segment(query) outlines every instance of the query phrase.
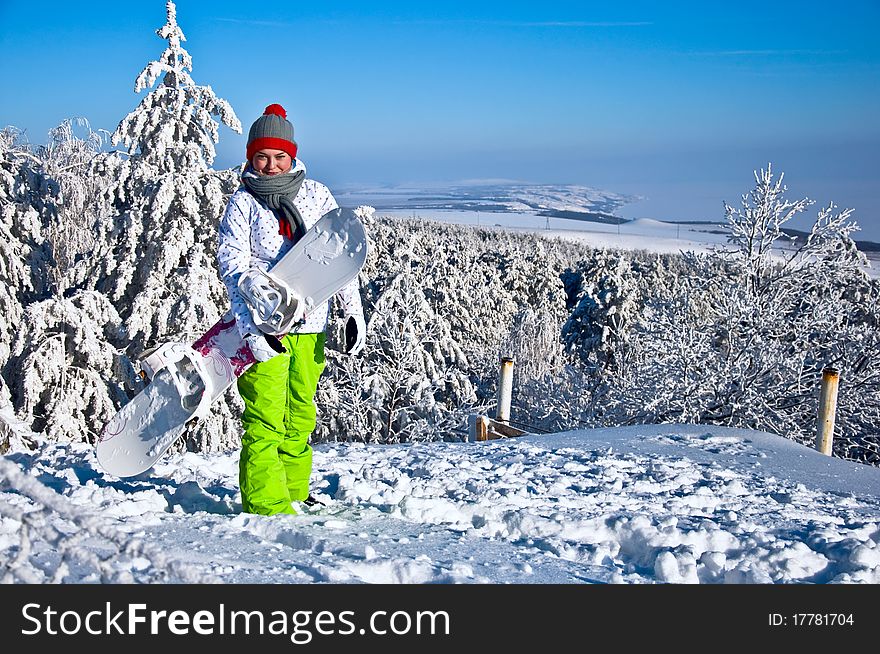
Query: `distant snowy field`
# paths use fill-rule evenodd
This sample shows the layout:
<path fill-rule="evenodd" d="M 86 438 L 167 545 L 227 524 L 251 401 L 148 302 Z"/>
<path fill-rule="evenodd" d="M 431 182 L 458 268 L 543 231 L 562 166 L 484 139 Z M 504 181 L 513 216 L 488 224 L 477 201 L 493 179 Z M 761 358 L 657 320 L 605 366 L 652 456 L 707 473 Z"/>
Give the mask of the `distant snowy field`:
<path fill-rule="evenodd" d="M 377 215 L 542 233 L 547 236 L 582 242 L 591 247 L 613 249 L 636 249 L 659 253 L 677 253 L 683 251 L 707 253 L 726 244 L 726 231 L 722 222 L 669 222 L 646 218 L 625 219 L 620 217 L 621 209 L 640 198 L 576 185 L 512 185 L 506 181 L 493 184 L 470 184 L 430 187 L 387 187 L 343 189 L 335 193 L 340 203 L 346 206 L 370 205 L 376 207 Z M 866 252 L 870 265 L 865 271 L 873 278 L 880 277 L 880 252 Z"/>
<path fill-rule="evenodd" d="M 582 242 L 590 247 L 614 249 L 638 249 L 660 253 L 675 253 L 683 251 L 709 252 L 713 246 L 724 246 L 725 236 L 720 231 L 721 227 L 708 224 L 698 225 L 679 225 L 648 219 L 639 219 L 617 225 L 583 220 L 543 217 L 528 212 L 488 213 L 468 211 L 422 210 L 416 213 L 399 211 L 377 210 L 377 215 L 426 220 L 492 228 L 501 228 L 541 234 L 551 238 L 557 237 Z"/>
<path fill-rule="evenodd" d="M 436 210 L 465 210 L 504 213 L 540 212 L 550 214 L 560 214 L 566 212 L 590 213 L 611 217 L 621 206 L 640 199 L 635 196 L 624 195 L 580 185 L 527 184 L 506 180 L 465 181 L 459 184 L 439 184 L 423 186 L 381 186 L 369 188 L 357 188 L 345 187 L 333 190 L 341 204 L 369 204 L 379 209 L 407 211 Z"/>
<path fill-rule="evenodd" d="M 302 515 L 268 517 L 240 514 L 236 453 L 168 455 L 149 472 L 132 479 L 115 479 L 99 470 L 92 448 L 84 444 L 45 444 L 37 454 L 16 453 L 7 459 L 62 496 L 63 505 L 44 513 L 25 487 L 20 493 L 4 488 L 0 500 L 30 514 L 30 531 L 24 536 L 19 522 L 5 517 L 0 525 L 0 550 L 19 576 L 36 583 L 52 580 L 61 559 L 58 548 L 39 533 L 79 534 L 67 546 L 67 582 L 100 582 L 99 566 L 115 581 L 212 581 L 232 583 L 880 583 L 880 469 L 831 458 L 783 438 L 759 432 L 704 426 L 664 425 L 568 432 L 479 443 L 439 443 L 387 446 L 326 443 L 315 448 L 313 485 L 329 506 L 303 510 Z M 143 543 L 162 551 L 159 563 L 143 554 Z M 17 560 L 23 536 L 30 549 L 24 560 Z"/>

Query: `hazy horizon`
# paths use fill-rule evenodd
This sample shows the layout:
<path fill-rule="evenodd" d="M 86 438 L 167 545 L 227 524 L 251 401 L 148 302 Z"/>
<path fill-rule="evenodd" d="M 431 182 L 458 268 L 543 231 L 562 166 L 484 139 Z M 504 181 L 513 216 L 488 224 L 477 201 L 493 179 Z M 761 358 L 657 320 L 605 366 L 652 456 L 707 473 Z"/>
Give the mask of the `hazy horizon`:
<path fill-rule="evenodd" d="M 192 78 L 231 103 L 246 130 L 267 104 L 278 101 L 287 108 L 309 174 L 329 185 L 439 183 L 471 178 L 504 178 L 533 183 L 578 184 L 650 198 L 627 209 L 635 217 L 688 220 L 723 218 L 723 200 L 734 205 L 753 185 L 753 171 L 772 163 L 775 171 L 785 172 L 791 195 L 854 208 L 861 238 L 880 241 L 880 49 L 872 30 L 880 18 L 880 4 L 868 1 L 812 6 L 808 12 L 797 2 L 766 3 L 750 0 L 719 7 L 688 1 L 669 6 L 638 0 L 619 7 L 597 2 L 449 2 L 438 5 L 335 1 L 332 6 L 268 4 L 254 6 L 222 0 L 209 4 L 178 0 L 177 18 L 193 61 Z M 1 4 L 0 72 L 9 91 L 0 102 L 0 125 L 24 129 L 33 143 L 45 142 L 47 131 L 72 115 L 86 117 L 94 128 L 111 130 L 145 95 L 133 93 L 134 80 L 148 62 L 158 60 L 166 44 L 155 32 L 165 23 L 165 0 L 120 5 L 100 0 L 83 7 L 60 2 Z M 222 127 L 214 168 L 228 168 L 240 163 L 247 138 Z"/>

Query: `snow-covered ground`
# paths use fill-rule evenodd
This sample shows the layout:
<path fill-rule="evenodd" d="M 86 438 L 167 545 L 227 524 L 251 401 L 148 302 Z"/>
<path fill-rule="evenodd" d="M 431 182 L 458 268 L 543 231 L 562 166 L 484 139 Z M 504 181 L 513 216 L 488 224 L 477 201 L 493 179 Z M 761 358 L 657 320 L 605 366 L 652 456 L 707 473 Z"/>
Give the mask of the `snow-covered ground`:
<path fill-rule="evenodd" d="M 704 426 L 661 425 L 537 435 L 480 443 L 442 443 L 403 445 L 325 444 L 315 447 L 313 486 L 328 506 L 301 509 L 301 515 L 268 517 L 240 514 L 236 454 L 171 454 L 138 478 L 118 479 L 101 472 L 90 445 L 45 443 L 36 453 L 15 452 L 0 460 L 2 476 L 0 543 L 6 579 L 31 582 L 166 581 L 245 583 L 734 583 L 880 583 L 880 469 L 828 457 L 781 437 L 758 432 Z M 57 576 L 63 553 L 67 564 Z"/>

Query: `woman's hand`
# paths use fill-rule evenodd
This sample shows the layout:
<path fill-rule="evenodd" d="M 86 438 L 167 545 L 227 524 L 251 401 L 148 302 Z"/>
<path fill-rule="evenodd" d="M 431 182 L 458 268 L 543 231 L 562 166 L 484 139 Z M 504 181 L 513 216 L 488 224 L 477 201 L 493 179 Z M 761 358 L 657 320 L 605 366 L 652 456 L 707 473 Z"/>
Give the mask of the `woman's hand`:
<path fill-rule="evenodd" d="M 280 340 L 273 335 L 250 333 L 245 336 L 244 340 L 248 345 L 255 359 L 259 362 L 264 362 L 278 355 L 287 352 Z"/>
<path fill-rule="evenodd" d="M 351 314 L 346 317 L 345 326 L 345 340 L 346 354 L 355 355 L 361 352 L 365 346 L 366 327 L 363 315 L 357 314 Z"/>

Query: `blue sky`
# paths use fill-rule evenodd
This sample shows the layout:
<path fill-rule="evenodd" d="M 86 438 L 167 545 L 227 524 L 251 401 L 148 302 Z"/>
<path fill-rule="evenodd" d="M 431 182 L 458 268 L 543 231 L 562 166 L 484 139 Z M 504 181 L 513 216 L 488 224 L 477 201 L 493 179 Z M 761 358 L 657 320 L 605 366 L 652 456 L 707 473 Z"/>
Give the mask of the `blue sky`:
<path fill-rule="evenodd" d="M 653 200 L 637 205 L 645 216 L 661 218 L 721 218 L 721 200 L 735 203 L 752 185 L 752 171 L 770 161 L 784 173 L 792 194 L 854 207 L 865 238 L 880 239 L 880 47 L 873 33 L 880 22 L 880 3 L 874 2 L 561 2 L 240 2 L 179 0 L 176 12 L 194 62 L 193 78 L 230 102 L 246 129 L 268 103 L 282 102 L 294 123 L 301 155 L 313 176 L 330 184 L 426 182 L 482 178 L 580 184 L 649 196 Z M 0 69 L 6 89 L 0 102 L 0 124 L 26 129 L 32 142 L 44 142 L 46 131 L 68 116 L 85 116 L 94 126 L 111 130 L 139 101 L 132 84 L 144 65 L 160 55 L 165 43 L 154 33 L 166 19 L 163 0 L 130 2 L 0 2 Z M 216 167 L 236 165 L 244 152 L 245 137 L 223 128 Z"/>

